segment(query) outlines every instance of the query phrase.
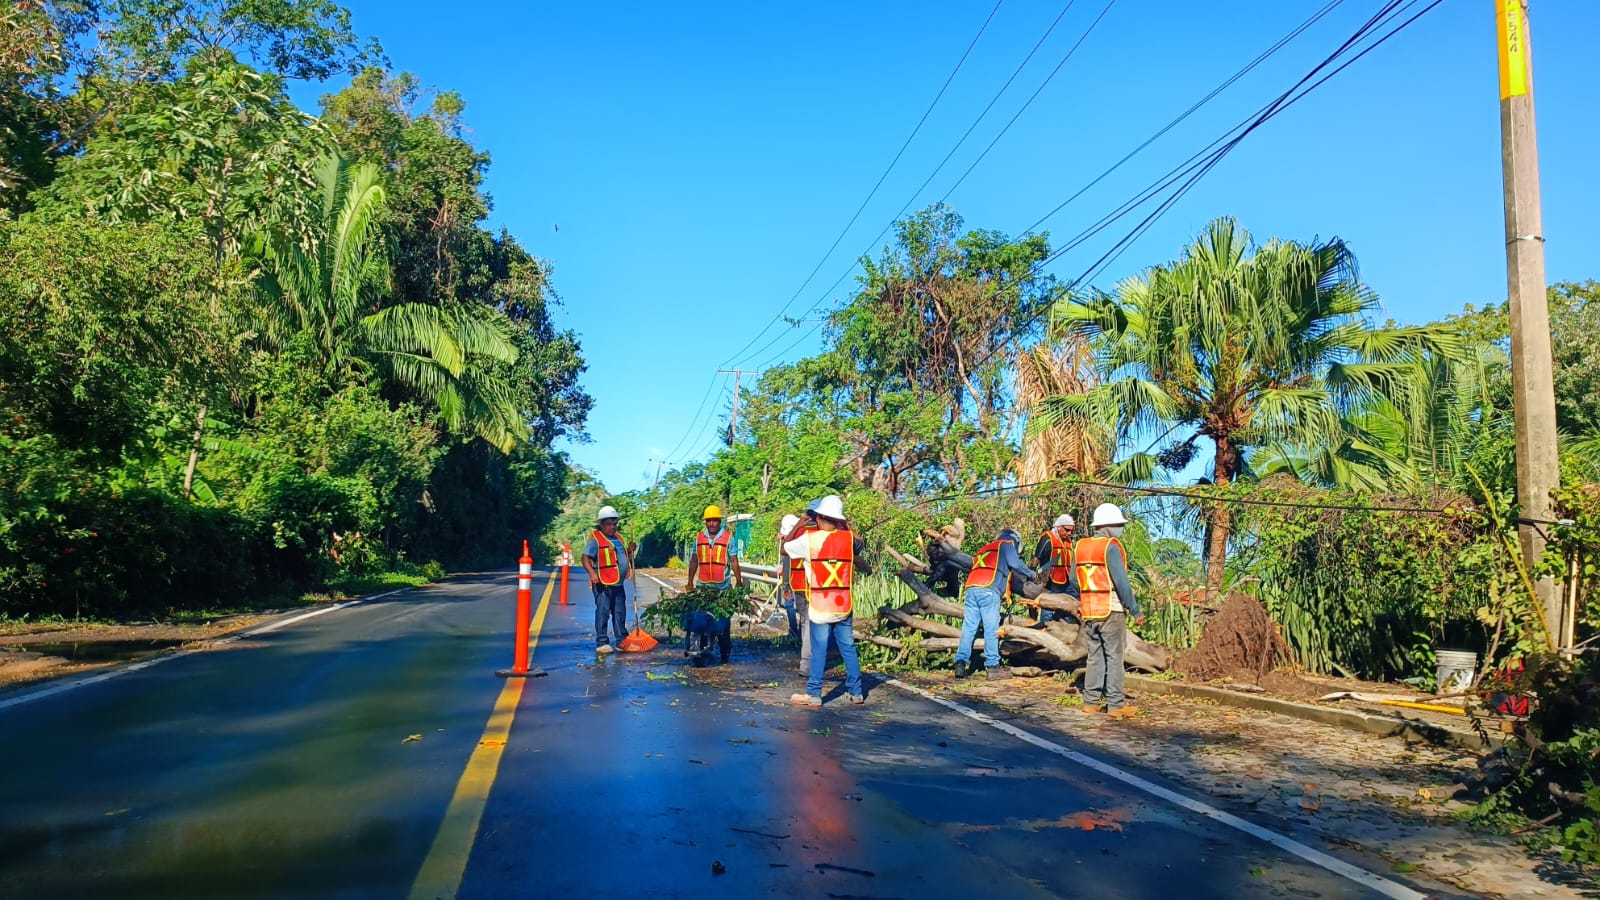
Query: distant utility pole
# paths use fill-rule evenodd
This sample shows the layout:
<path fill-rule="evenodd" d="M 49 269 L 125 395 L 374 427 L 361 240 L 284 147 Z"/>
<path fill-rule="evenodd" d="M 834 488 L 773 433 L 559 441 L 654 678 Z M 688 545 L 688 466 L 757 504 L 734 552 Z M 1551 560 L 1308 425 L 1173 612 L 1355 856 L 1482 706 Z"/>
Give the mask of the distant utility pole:
<path fill-rule="evenodd" d="M 752 375 L 759 374 L 759 370 L 744 370 L 736 368 L 731 370 L 725 369 L 719 369 L 717 374 L 733 374 L 735 378 L 732 401 L 732 409 L 728 440 L 728 446 L 732 447 L 736 439 L 739 414 L 740 380 L 742 375 L 748 374 Z"/>
<path fill-rule="evenodd" d="M 1555 518 L 1550 492 L 1560 485 L 1553 375 L 1553 358 L 1547 298 L 1533 94 L 1531 49 L 1525 0 L 1494 0 L 1497 18 L 1504 205 L 1517 463 L 1517 488 L 1521 509 L 1519 535 L 1522 552 L 1530 569 L 1541 560 L 1547 543 L 1543 526 Z M 1535 586 L 1552 644 L 1558 643 L 1564 630 L 1563 599 L 1552 578 L 1539 578 Z"/>
<path fill-rule="evenodd" d="M 652 495 L 656 493 L 659 483 L 659 479 L 662 468 L 665 464 L 665 460 L 653 460 L 656 464 L 656 469 L 651 491 Z"/>

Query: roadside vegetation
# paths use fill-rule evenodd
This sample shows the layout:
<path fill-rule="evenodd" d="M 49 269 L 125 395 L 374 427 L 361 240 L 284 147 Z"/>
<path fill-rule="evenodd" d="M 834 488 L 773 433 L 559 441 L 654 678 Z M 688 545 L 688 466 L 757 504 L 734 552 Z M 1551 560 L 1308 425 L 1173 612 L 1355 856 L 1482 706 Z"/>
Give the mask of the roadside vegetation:
<path fill-rule="evenodd" d="M 1520 742 L 1500 755 L 1477 819 L 1487 826 L 1525 828 L 1530 841 L 1559 842 L 1577 861 L 1600 862 L 1592 824 L 1600 804 L 1600 721 L 1594 717 L 1594 649 L 1563 657 L 1531 594 L 1515 538 L 1516 499 L 1507 313 L 1503 305 L 1469 306 L 1442 321 L 1406 326 L 1380 318 L 1378 288 L 1360 279 L 1355 248 L 1337 240 L 1257 239 L 1231 218 L 1216 219 L 1173 257 L 1107 288 L 1059 283 L 1037 268 L 1051 253 L 1048 234 L 1017 238 L 968 227 L 952 209 L 936 205 L 899 223 L 895 245 L 867 260 L 854 292 L 827 318 L 821 354 L 768 369 L 740 398 L 739 430 L 707 459 L 664 473 L 658 489 L 615 499 L 639 526 L 642 564 L 663 565 L 693 532 L 707 503 L 755 516 L 749 558 L 773 562 L 777 520 L 825 493 L 842 494 L 854 526 L 892 568 L 884 547 L 916 552 L 923 530 L 963 519 L 970 551 L 1007 525 L 1023 529 L 1028 545 L 1060 511 L 1086 516 L 1098 502 L 1120 503 L 1136 521 L 1126 537 L 1147 618 L 1139 635 L 1179 651 L 1194 645 L 1224 599 L 1240 593 L 1261 601 L 1299 671 L 1434 687 L 1437 650 L 1476 651 L 1484 692 L 1535 693 L 1541 711 L 1520 725 Z M 1590 281 L 1550 288 L 1564 476 L 1560 507 L 1575 524 L 1547 526 L 1553 541 L 1544 567 L 1579 604 L 1574 643 L 1587 648 L 1600 637 L 1600 604 L 1593 602 L 1600 519 L 1600 287 Z M 926 650 L 917 631 L 893 631 L 894 649 L 861 643 L 866 656 L 888 666 L 943 667 L 951 654 Z M 910 597 L 887 570 L 864 581 L 858 621 Z"/>
<path fill-rule="evenodd" d="M 590 401 L 577 382 L 584 367 L 576 338 L 552 324 L 552 270 L 510 235 L 483 227 L 491 202 L 481 186 L 490 157 L 468 140 L 463 99 L 388 68 L 378 43 L 352 32 L 348 12 L 327 0 L 9 4 L 3 13 L 0 77 L 0 617 L 122 618 L 232 609 L 262 601 L 358 594 L 489 561 L 503 564 L 522 537 L 541 532 L 560 510 L 568 469 L 552 442 L 582 428 Z M 310 114 L 289 102 L 288 86 L 354 75 Z"/>

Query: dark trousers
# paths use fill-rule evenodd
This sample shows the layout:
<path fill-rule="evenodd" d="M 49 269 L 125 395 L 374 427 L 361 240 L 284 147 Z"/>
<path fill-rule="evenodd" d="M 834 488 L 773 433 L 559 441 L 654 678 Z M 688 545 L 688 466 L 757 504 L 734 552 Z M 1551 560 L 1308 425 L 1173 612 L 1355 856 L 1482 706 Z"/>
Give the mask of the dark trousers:
<path fill-rule="evenodd" d="M 1125 679 L 1126 615 L 1122 612 L 1113 612 L 1105 620 L 1089 621 L 1084 624 L 1089 647 L 1082 695 L 1086 706 L 1096 707 L 1104 705 L 1111 709 L 1123 707 L 1125 700 Z"/>
<path fill-rule="evenodd" d="M 594 585 L 593 590 L 595 605 L 595 637 L 597 646 L 618 642 L 627 634 L 626 616 L 626 597 L 625 586 L 620 584 L 613 586 Z M 614 629 L 615 639 L 608 639 L 607 635 L 608 621 Z"/>
<path fill-rule="evenodd" d="M 712 635 L 716 637 L 721 658 L 725 661 L 730 658 L 732 645 L 731 634 L 731 619 L 716 617 L 705 611 L 695 611 L 684 615 L 683 624 L 687 635 L 704 635 L 708 641 Z"/>

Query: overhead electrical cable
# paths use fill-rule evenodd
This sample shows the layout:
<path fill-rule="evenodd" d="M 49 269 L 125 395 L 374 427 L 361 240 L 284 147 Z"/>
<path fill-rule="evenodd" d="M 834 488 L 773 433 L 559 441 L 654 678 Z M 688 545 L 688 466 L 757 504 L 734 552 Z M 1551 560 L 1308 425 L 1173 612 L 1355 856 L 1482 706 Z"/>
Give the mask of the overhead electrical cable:
<path fill-rule="evenodd" d="M 1108 168 L 1029 227 L 1025 233 L 1031 233 L 1042 223 L 1056 214 L 1154 143 L 1245 76 L 1294 40 L 1344 2 L 1344 0 L 1332 0 L 1289 32 L 1281 37 L 1247 64 L 1213 89 L 1200 99 L 1130 151 Z M 782 350 L 762 362 L 761 368 L 769 368 L 778 360 L 784 358 L 820 328 L 820 323 L 802 334 Z M 810 309 L 814 310 L 824 302 L 832 293 L 857 267 L 853 262 L 851 267 L 844 272 Z M 901 209 L 895 220 L 898 220 L 915 201 L 916 196 L 926 187 L 931 175 Z M 883 238 L 896 222 L 890 221 L 872 241 L 873 246 Z M 1195 159 L 1225 139 L 1226 135 L 1195 155 L 1191 160 Z M 754 355 L 769 349 L 781 339 L 781 335 L 771 341 Z M 1034 50 L 1038 49 L 1039 44 L 1036 44 Z M 867 253 L 872 249 L 869 245 Z M 1051 30 L 1056 26 L 1052 23 Z M 972 133 L 969 127 L 968 134 Z M 1033 55 L 1030 51 L 1029 58 Z"/>
<path fill-rule="evenodd" d="M 782 321 L 784 313 L 801 295 L 853 227 L 902 157 L 948 89 L 994 18 L 1003 2 L 998 0 L 959 60 L 908 136 L 849 220 L 800 286 L 774 317 L 747 343 L 721 364 L 719 368 L 726 367 L 738 361 L 747 350 L 761 339 L 772 326 Z"/>

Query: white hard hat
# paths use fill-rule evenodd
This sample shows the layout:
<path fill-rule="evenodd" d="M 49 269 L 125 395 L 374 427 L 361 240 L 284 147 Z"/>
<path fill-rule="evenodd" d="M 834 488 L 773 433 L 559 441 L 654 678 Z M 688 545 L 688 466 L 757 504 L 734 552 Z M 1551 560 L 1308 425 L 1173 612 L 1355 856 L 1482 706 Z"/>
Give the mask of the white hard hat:
<path fill-rule="evenodd" d="M 1055 519 L 1052 527 L 1074 527 L 1075 521 L 1070 514 L 1062 514 Z"/>
<path fill-rule="evenodd" d="M 779 532 L 780 536 L 787 535 L 800 521 L 799 517 L 793 514 L 787 514 L 782 518 L 779 528 Z"/>
<path fill-rule="evenodd" d="M 597 523 L 609 519 L 619 519 L 620 517 L 616 509 L 608 505 L 600 508 L 597 514 L 596 519 Z"/>
<path fill-rule="evenodd" d="M 841 521 L 845 519 L 843 504 L 841 498 L 836 495 L 829 495 L 824 497 L 817 503 L 815 511 L 818 516 Z"/>
<path fill-rule="evenodd" d="M 1122 511 L 1117 505 L 1107 503 L 1097 506 L 1094 511 L 1091 524 L 1093 528 L 1108 526 L 1126 525 L 1126 520 Z"/>

